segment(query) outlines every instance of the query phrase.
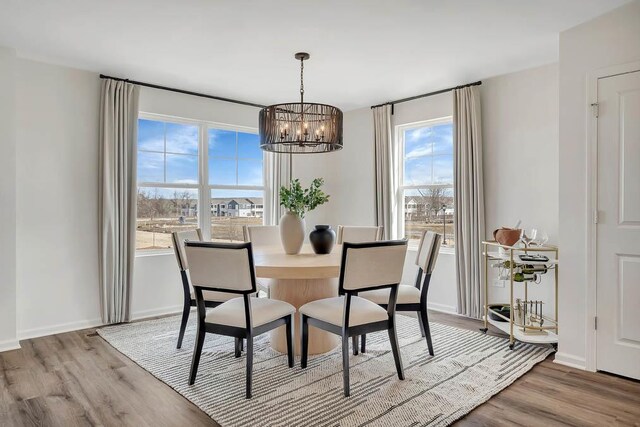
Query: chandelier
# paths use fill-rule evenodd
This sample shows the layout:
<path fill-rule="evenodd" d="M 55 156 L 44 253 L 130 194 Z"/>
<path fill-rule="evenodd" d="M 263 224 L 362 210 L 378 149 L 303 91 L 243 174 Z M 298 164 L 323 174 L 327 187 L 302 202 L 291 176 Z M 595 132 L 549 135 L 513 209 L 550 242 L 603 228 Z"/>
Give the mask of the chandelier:
<path fill-rule="evenodd" d="M 341 110 L 331 105 L 304 102 L 304 83 L 303 79 L 304 61 L 309 59 L 310 54 L 301 52 L 295 54 L 295 58 L 300 61 L 300 102 L 277 104 L 265 107 L 259 112 L 259 123 L 260 145 L 263 150 L 272 152 L 294 154 L 319 153 L 341 150 L 343 146 L 343 114 Z"/>

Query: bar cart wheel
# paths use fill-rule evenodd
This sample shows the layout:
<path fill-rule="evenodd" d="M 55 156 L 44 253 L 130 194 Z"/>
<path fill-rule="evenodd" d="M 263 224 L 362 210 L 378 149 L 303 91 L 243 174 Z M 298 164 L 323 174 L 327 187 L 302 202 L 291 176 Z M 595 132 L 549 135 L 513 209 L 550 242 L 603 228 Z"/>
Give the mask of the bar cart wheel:
<path fill-rule="evenodd" d="M 488 330 L 488 328 L 481 328 L 479 329 L 482 333 L 486 334 Z"/>
<path fill-rule="evenodd" d="M 510 350 L 514 350 L 515 346 L 515 342 L 509 344 L 509 348 Z"/>

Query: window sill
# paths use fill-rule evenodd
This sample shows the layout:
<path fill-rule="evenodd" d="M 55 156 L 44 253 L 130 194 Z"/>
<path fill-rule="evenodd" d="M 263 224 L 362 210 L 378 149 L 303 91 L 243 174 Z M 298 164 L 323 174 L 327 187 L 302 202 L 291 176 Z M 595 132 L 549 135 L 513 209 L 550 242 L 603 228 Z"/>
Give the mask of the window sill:
<path fill-rule="evenodd" d="M 166 255 L 173 254 L 173 250 L 171 249 L 153 249 L 149 250 L 142 250 L 136 251 L 135 256 L 135 258 L 141 258 L 153 256 L 161 256 Z"/>

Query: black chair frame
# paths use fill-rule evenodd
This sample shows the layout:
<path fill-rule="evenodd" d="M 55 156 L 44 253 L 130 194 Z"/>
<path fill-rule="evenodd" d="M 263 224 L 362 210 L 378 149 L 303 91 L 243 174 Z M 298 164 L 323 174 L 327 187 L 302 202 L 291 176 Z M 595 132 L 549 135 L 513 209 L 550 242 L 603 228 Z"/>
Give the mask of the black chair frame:
<path fill-rule="evenodd" d="M 253 346 L 253 338 L 283 325 L 286 327 L 288 362 L 290 368 L 294 367 L 293 330 L 293 314 L 282 317 L 258 327 L 252 327 L 251 295 L 256 293 L 256 283 L 254 263 L 251 242 L 235 244 L 228 243 L 194 242 L 186 241 L 185 246 L 206 247 L 224 249 L 248 250 L 249 262 L 251 273 L 251 290 L 235 290 L 193 285 L 196 296 L 196 303 L 198 314 L 197 332 L 189 380 L 189 385 L 193 385 L 196 378 L 206 332 L 236 338 L 235 356 L 240 357 L 242 339 L 246 339 L 246 399 L 251 398 L 252 394 Z M 245 328 L 209 323 L 205 322 L 206 314 L 206 307 L 203 295 L 203 290 L 233 293 L 242 297 L 244 301 Z"/>
<path fill-rule="evenodd" d="M 344 393 L 345 397 L 350 397 L 349 366 L 349 338 L 357 339 L 358 336 L 369 333 L 387 330 L 391 345 L 397 373 L 400 380 L 404 380 L 404 374 L 402 362 L 399 351 L 395 320 L 396 302 L 399 283 L 393 283 L 354 290 L 344 289 L 344 282 L 347 254 L 350 249 L 404 245 L 408 244 L 404 239 L 395 241 L 383 241 L 363 243 L 350 243 L 346 241 L 343 245 L 339 281 L 339 294 L 345 297 L 342 326 L 337 326 L 302 314 L 302 336 L 301 365 L 303 369 L 307 367 L 308 357 L 309 325 L 332 333 L 341 336 L 342 340 L 343 380 Z M 384 288 L 390 288 L 390 297 L 386 308 L 388 316 L 387 320 L 356 326 L 349 326 L 351 298 L 361 292 Z"/>
<path fill-rule="evenodd" d="M 396 312 L 416 312 L 421 332 L 422 337 L 426 337 L 429 354 L 434 357 L 434 352 L 429 324 L 427 308 L 427 297 L 429 285 L 431 278 L 431 273 L 425 274 L 422 268 L 419 268 L 415 284 L 416 288 L 420 289 L 420 283 L 423 277 L 424 276 L 419 303 L 403 304 L 396 304 Z M 365 354 L 366 351 L 366 335 L 363 334 L 360 338 L 360 351 Z M 358 354 L 357 342 L 354 342 L 354 354 Z M 387 304 L 379 304 L 382 308 L 387 308 Z"/>

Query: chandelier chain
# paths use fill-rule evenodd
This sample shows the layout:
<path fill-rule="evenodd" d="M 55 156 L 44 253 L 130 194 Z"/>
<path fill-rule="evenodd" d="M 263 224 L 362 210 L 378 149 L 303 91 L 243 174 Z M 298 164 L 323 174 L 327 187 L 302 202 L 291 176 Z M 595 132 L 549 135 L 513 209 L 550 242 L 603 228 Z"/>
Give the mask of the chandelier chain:
<path fill-rule="evenodd" d="M 300 87 L 301 103 L 303 103 L 304 91 L 304 82 L 303 78 L 304 66 L 304 60 L 305 59 L 301 58 L 300 77 Z"/>

